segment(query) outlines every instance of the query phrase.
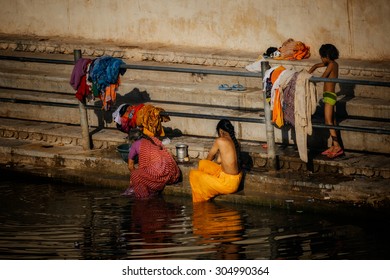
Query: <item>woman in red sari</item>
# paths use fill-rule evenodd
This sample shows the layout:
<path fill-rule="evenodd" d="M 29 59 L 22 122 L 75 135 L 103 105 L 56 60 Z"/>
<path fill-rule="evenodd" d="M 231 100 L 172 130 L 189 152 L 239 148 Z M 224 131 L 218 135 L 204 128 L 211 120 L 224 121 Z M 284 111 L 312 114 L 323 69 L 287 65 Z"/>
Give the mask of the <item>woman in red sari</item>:
<path fill-rule="evenodd" d="M 155 137 L 150 137 L 144 134 L 138 129 L 134 129 L 129 132 L 129 140 L 133 142 L 130 149 L 128 159 L 128 167 L 130 171 L 130 185 L 123 195 L 132 195 L 138 198 L 147 198 L 158 194 L 162 192 L 166 185 L 173 184 L 179 180 L 180 174 L 180 170 L 176 162 L 173 157 L 163 145 L 161 141 Z M 135 160 L 138 155 L 138 168 L 135 167 Z"/>

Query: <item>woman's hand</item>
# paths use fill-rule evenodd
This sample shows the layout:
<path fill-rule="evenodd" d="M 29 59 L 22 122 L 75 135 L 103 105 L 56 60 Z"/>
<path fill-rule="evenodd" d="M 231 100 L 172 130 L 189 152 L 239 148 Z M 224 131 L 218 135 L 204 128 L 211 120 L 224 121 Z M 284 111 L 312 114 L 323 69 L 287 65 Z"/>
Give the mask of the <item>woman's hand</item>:
<path fill-rule="evenodd" d="M 222 161 L 219 151 L 216 156 L 216 161 L 219 165 L 220 163 L 221 165 Z"/>
<path fill-rule="evenodd" d="M 131 171 L 135 169 L 134 162 L 134 160 L 128 159 L 128 169 Z"/>

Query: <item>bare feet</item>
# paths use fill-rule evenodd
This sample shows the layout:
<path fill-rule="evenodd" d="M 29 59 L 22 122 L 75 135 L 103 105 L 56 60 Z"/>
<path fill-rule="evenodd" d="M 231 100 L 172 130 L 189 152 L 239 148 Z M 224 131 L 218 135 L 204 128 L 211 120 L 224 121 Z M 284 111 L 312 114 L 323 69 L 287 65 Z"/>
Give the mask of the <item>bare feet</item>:
<path fill-rule="evenodd" d="M 331 146 L 332 150 L 327 154 L 328 157 L 333 159 L 334 158 L 335 158 L 344 154 L 344 153 L 343 149 L 339 146 Z"/>

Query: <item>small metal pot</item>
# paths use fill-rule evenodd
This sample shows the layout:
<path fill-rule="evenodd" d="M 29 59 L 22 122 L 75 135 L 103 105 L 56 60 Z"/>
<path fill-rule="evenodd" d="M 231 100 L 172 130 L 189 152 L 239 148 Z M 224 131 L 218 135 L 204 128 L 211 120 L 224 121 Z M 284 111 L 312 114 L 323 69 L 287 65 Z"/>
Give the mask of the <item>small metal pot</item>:
<path fill-rule="evenodd" d="M 188 145 L 184 144 L 177 144 L 176 147 L 176 151 L 177 161 L 182 162 L 183 162 L 186 160 L 184 159 L 188 157 Z"/>

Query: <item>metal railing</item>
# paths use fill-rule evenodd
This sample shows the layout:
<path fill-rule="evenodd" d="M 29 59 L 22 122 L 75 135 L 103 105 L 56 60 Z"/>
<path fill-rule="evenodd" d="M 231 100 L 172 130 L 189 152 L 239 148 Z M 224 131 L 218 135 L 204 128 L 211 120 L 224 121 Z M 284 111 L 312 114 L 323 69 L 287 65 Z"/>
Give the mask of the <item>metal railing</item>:
<path fill-rule="evenodd" d="M 276 160 L 274 127 L 271 121 L 271 114 L 270 107 L 264 95 L 264 118 L 247 118 L 241 117 L 219 116 L 195 113 L 172 112 L 166 111 L 161 113 L 170 116 L 195 118 L 214 119 L 228 118 L 233 121 L 257 123 L 264 123 L 266 126 L 266 134 L 268 149 L 267 148 L 268 157 L 270 161 L 269 166 L 276 170 Z M 258 73 L 243 71 L 232 71 L 208 69 L 166 66 L 135 65 L 129 64 L 124 64 L 120 66 L 121 68 L 148 71 L 156 71 L 169 72 L 214 75 L 249 77 L 262 78 L 269 67 L 267 60 L 260 63 L 262 71 Z M 39 58 L 11 56 L 0 56 L 0 60 L 9 60 L 23 62 L 30 62 L 56 64 L 74 65 L 77 60 L 82 57 L 81 50 L 74 50 L 74 61 L 66 60 Z M 83 149 L 90 149 L 91 147 L 88 124 L 87 113 L 87 109 L 96 109 L 101 107 L 88 105 L 79 101 L 78 107 L 80 111 L 80 124 L 82 129 Z M 390 82 L 363 80 L 341 79 L 336 79 L 312 77 L 308 80 L 315 83 L 320 82 L 332 82 L 344 84 L 355 84 L 385 87 L 390 87 Z M 315 128 L 332 128 L 338 130 L 354 131 L 361 132 L 383 134 L 390 134 L 390 131 L 384 128 L 357 127 L 347 126 L 337 126 L 314 123 L 311 125 Z M 77 105 L 71 104 L 63 104 L 51 102 L 35 101 L 21 100 L 0 98 L 1 102 L 27 103 L 34 104 L 38 103 L 53 106 L 77 107 Z"/>

